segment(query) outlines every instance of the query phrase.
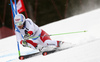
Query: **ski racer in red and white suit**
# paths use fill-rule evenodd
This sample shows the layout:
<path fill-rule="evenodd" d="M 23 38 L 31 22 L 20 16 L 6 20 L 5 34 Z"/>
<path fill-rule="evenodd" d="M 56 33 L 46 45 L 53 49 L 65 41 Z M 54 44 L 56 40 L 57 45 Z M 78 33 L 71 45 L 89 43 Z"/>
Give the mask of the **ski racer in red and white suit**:
<path fill-rule="evenodd" d="M 30 19 L 28 17 L 26 20 L 23 14 L 19 14 L 17 15 L 16 15 L 14 19 L 16 27 L 18 28 L 16 29 L 15 30 L 18 43 L 19 41 L 20 43 L 21 44 L 25 47 L 29 47 L 35 49 L 41 49 L 43 47 L 51 45 L 54 46 L 59 47 L 61 42 L 62 41 L 55 41 L 51 40 L 50 36 L 46 36 L 44 35 L 48 35 L 45 31 L 41 29 Z M 28 38 L 31 37 L 35 37 L 31 39 Z"/>

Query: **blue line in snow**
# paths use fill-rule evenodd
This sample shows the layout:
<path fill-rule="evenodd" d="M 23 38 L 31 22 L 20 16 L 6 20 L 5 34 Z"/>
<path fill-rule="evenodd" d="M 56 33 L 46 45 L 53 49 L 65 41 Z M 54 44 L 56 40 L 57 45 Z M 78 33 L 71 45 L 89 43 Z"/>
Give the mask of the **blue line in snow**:
<path fill-rule="evenodd" d="M 11 53 L 13 54 L 8 54 L 0 56 L 0 58 L 11 56 L 18 55 L 18 53 Z"/>
<path fill-rule="evenodd" d="M 10 62 L 15 60 L 16 58 L 15 59 L 11 59 L 5 62 Z"/>
<path fill-rule="evenodd" d="M 0 56 L 0 58 L 4 58 L 5 57 L 18 55 L 18 53 L 9 53 L 11 54 L 7 54 Z M 35 51 L 28 51 L 26 52 L 21 53 L 23 54 L 29 54 L 37 52 Z"/>

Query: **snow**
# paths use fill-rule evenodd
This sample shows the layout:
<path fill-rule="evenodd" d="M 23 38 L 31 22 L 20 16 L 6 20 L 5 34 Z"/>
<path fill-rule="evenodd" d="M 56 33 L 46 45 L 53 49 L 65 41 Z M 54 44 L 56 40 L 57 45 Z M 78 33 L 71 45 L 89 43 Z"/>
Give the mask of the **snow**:
<path fill-rule="evenodd" d="M 1 44 L 0 42 L 0 62 L 34 62 L 32 61 L 37 62 L 62 62 L 60 61 L 67 62 L 100 62 L 100 9 L 98 9 L 82 14 L 78 15 L 65 19 L 61 20 L 57 22 L 55 22 L 42 26 L 41 28 L 45 30 L 47 33 L 52 34 L 64 33 L 71 32 L 83 31 L 86 30 L 87 32 L 78 33 L 72 34 L 59 35 L 55 36 L 51 36 L 52 39 L 55 40 L 61 40 L 67 42 L 69 42 L 75 44 L 80 44 L 80 45 L 69 49 L 54 53 L 46 56 L 38 55 L 39 56 L 29 58 L 24 60 L 20 60 L 18 59 L 18 55 L 17 46 L 16 37 L 15 35 L 10 37 L 6 38 L 0 40 Z M 35 50 L 28 48 L 23 47 L 20 45 L 21 54 L 27 54 L 36 52 L 38 50 Z"/>

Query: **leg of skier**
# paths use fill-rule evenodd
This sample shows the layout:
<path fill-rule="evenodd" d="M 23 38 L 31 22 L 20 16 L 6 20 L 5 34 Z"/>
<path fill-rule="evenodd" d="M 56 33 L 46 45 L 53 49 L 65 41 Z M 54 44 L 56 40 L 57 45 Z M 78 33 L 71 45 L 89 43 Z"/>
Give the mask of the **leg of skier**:
<path fill-rule="evenodd" d="M 63 43 L 61 41 L 53 41 L 53 40 L 51 40 L 50 36 L 46 36 L 46 35 L 49 35 L 46 32 L 42 30 L 42 32 L 41 32 L 40 40 L 43 43 L 41 44 L 43 47 L 46 47 L 47 49 L 50 49 L 50 48 L 47 48 L 52 46 L 52 47 L 60 47 L 61 44 Z M 52 48 L 51 49 L 52 49 Z"/>
<path fill-rule="evenodd" d="M 68 47 L 66 48 L 71 47 L 74 45 L 72 43 L 61 41 L 55 41 L 51 40 L 50 36 L 46 36 L 44 35 L 49 35 L 44 31 L 42 30 L 40 38 L 44 45 L 45 46 L 54 46 L 59 48 L 57 49 L 62 49 Z"/>
<path fill-rule="evenodd" d="M 60 41 L 55 41 L 51 40 L 50 36 L 46 36 L 44 35 L 49 35 L 44 31 L 42 29 L 41 34 L 41 36 L 35 40 L 26 40 L 27 44 L 27 46 L 33 49 L 37 49 L 41 51 L 43 48 L 44 47 L 52 46 L 59 47 L 61 47 L 59 46 L 63 43 Z M 21 43 L 22 45 L 22 42 Z"/>

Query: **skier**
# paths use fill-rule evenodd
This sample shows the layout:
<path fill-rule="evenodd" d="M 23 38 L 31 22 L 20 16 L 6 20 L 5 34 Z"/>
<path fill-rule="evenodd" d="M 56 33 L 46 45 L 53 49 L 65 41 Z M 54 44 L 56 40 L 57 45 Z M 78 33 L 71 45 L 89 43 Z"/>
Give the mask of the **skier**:
<path fill-rule="evenodd" d="M 17 36 L 17 41 L 21 43 L 19 44 L 21 44 L 25 47 L 29 47 L 33 49 L 38 49 L 40 51 L 45 47 L 49 46 L 53 46 L 60 47 L 62 43 L 63 45 L 63 42 L 61 41 L 55 41 L 51 40 L 50 36 L 45 36 L 48 35 L 45 31 L 41 29 L 33 22 L 32 21 L 32 20 L 28 18 L 26 19 L 24 15 L 22 14 L 17 14 L 19 15 L 15 15 L 14 22 L 15 20 L 15 24 L 17 28 L 16 30 L 15 28 L 16 38 Z M 33 37 L 35 38 L 30 39 L 28 38 Z"/>

